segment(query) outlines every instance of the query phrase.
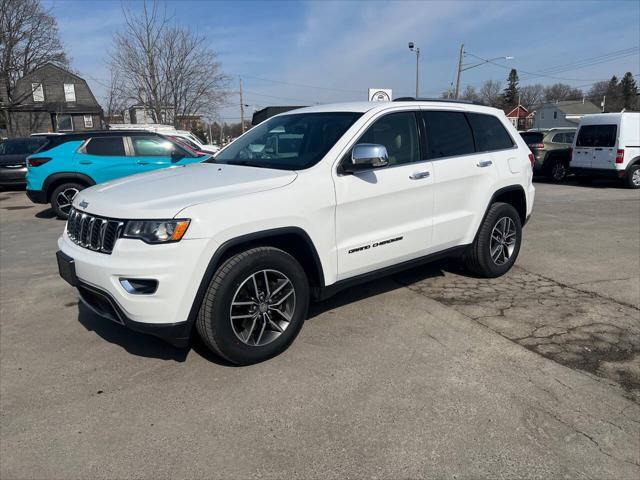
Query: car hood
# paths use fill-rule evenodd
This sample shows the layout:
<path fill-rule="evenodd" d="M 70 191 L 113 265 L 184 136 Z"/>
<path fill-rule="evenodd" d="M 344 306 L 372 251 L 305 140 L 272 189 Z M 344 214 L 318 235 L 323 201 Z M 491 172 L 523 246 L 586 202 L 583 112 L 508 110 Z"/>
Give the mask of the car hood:
<path fill-rule="evenodd" d="M 296 172 L 270 169 L 209 163 L 200 163 L 179 167 L 175 167 L 148 173 L 135 175 L 96 185 L 80 192 L 74 200 L 73 206 L 81 211 L 112 218 L 133 219 L 149 219 L 172 218 L 180 211 L 192 205 L 214 201 L 217 199 L 249 194 L 282 187 L 292 182 L 297 176 Z"/>

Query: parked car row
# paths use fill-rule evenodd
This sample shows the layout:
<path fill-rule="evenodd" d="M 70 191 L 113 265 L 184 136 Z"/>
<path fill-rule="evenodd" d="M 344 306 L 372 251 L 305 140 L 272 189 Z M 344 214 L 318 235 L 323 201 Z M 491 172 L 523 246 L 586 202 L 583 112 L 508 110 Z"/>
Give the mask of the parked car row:
<path fill-rule="evenodd" d="M 520 133 L 535 157 L 534 173 L 546 175 L 551 181 L 562 181 L 569 172 L 575 174 L 580 182 L 589 181 L 594 178 L 610 178 L 622 180 L 627 187 L 636 189 L 640 187 L 640 112 L 624 112 L 620 113 L 592 114 L 583 116 L 577 129 L 556 128 L 545 130 L 533 130 Z"/>

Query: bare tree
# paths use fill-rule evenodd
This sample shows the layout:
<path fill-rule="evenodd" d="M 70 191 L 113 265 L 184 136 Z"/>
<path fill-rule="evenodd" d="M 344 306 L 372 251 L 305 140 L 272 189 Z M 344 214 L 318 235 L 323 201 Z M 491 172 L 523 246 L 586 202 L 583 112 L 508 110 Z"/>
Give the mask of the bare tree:
<path fill-rule="evenodd" d="M 557 83 L 550 86 L 545 87 L 545 101 L 550 102 L 562 101 L 567 100 L 577 100 L 582 98 L 584 94 L 580 89 L 572 87 L 570 85 L 561 83 Z"/>
<path fill-rule="evenodd" d="M 144 1 L 140 15 L 124 9 L 125 28 L 114 35 L 114 50 L 111 55 L 111 67 L 117 74 L 122 86 L 121 97 L 132 99 L 147 108 L 155 123 L 163 121 L 176 124 L 180 116 L 199 115 L 211 118 L 227 96 L 228 77 L 221 72 L 220 63 L 216 61 L 216 54 L 207 47 L 205 38 L 194 34 L 189 30 L 173 23 L 165 8 L 155 1 L 151 3 Z"/>
<path fill-rule="evenodd" d="M 502 102 L 502 89 L 501 82 L 492 80 L 487 80 L 489 81 L 485 81 L 480 89 L 479 94 L 481 101 L 487 105 L 495 107 L 500 107 Z"/>
<path fill-rule="evenodd" d="M 476 88 L 471 85 L 467 85 L 464 90 L 460 96 L 461 99 L 474 102 L 480 102 L 481 100 L 480 96 L 476 90 Z"/>
<path fill-rule="evenodd" d="M 9 109 L 24 100 L 25 94 L 16 97 L 15 88 L 18 79 L 50 62 L 67 68 L 69 61 L 59 37 L 57 23 L 50 11 L 43 8 L 39 0 L 0 0 L 0 107 L 6 126 L 10 125 Z"/>
<path fill-rule="evenodd" d="M 120 72 L 115 69 L 111 69 L 109 81 L 106 86 L 107 88 L 106 92 L 103 98 L 103 105 L 107 118 L 110 118 L 116 115 L 120 115 L 126 106 L 127 101 L 131 100 L 125 95 L 125 89 Z"/>
<path fill-rule="evenodd" d="M 520 98 L 520 104 L 526 108 L 527 110 L 531 110 L 534 106 L 538 105 L 544 101 L 544 97 L 545 89 L 542 84 L 535 84 L 533 85 L 528 85 L 521 87 L 519 92 Z"/>

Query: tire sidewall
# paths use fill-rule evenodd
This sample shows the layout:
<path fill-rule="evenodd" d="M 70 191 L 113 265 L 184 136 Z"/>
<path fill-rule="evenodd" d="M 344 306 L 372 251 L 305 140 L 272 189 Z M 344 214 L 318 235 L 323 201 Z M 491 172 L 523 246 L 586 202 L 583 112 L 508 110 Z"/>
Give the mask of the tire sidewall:
<path fill-rule="evenodd" d="M 640 186 L 637 186 L 633 184 L 632 178 L 635 171 L 640 170 L 640 165 L 638 164 L 637 164 L 630 166 L 626 174 L 626 185 L 627 187 L 632 189 L 636 189 L 640 188 Z"/>
<path fill-rule="evenodd" d="M 484 237 L 480 239 L 485 247 L 481 249 L 482 262 L 486 268 L 488 274 L 493 277 L 501 276 L 511 269 L 518 256 L 522 240 L 522 228 L 520 218 L 516 210 L 509 204 L 500 203 L 494 205 L 491 209 L 484 222 L 483 227 L 479 233 Z M 516 244 L 513 253 L 507 262 L 501 265 L 497 265 L 493 260 L 490 253 L 491 237 L 492 232 L 498 221 L 505 217 L 509 217 L 514 222 L 516 230 Z"/>
<path fill-rule="evenodd" d="M 308 280 L 304 271 L 295 259 L 286 253 L 279 250 L 274 249 L 266 252 L 257 252 L 241 260 L 223 279 L 215 295 L 212 306 L 205 321 L 210 323 L 217 347 L 228 360 L 240 364 L 251 364 L 266 360 L 284 351 L 296 337 L 300 330 L 307 315 L 309 296 Z M 252 274 L 265 269 L 270 269 L 279 271 L 286 275 L 292 283 L 295 291 L 296 303 L 291 323 L 281 335 L 269 344 L 262 346 L 249 346 L 240 341 L 233 330 L 230 318 L 230 309 L 233 298 L 240 285 Z"/>

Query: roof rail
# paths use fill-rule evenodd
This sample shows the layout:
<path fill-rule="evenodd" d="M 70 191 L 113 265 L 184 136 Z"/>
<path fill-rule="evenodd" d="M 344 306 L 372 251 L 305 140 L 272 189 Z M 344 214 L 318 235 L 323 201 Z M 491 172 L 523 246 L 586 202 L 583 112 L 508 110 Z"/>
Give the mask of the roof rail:
<path fill-rule="evenodd" d="M 467 100 L 455 99 L 431 98 L 427 98 L 417 97 L 419 98 L 411 97 L 400 97 L 393 100 L 394 102 L 409 101 L 425 101 L 432 102 L 455 103 L 459 103 L 479 105 L 486 106 L 483 102 L 479 102 Z"/>

